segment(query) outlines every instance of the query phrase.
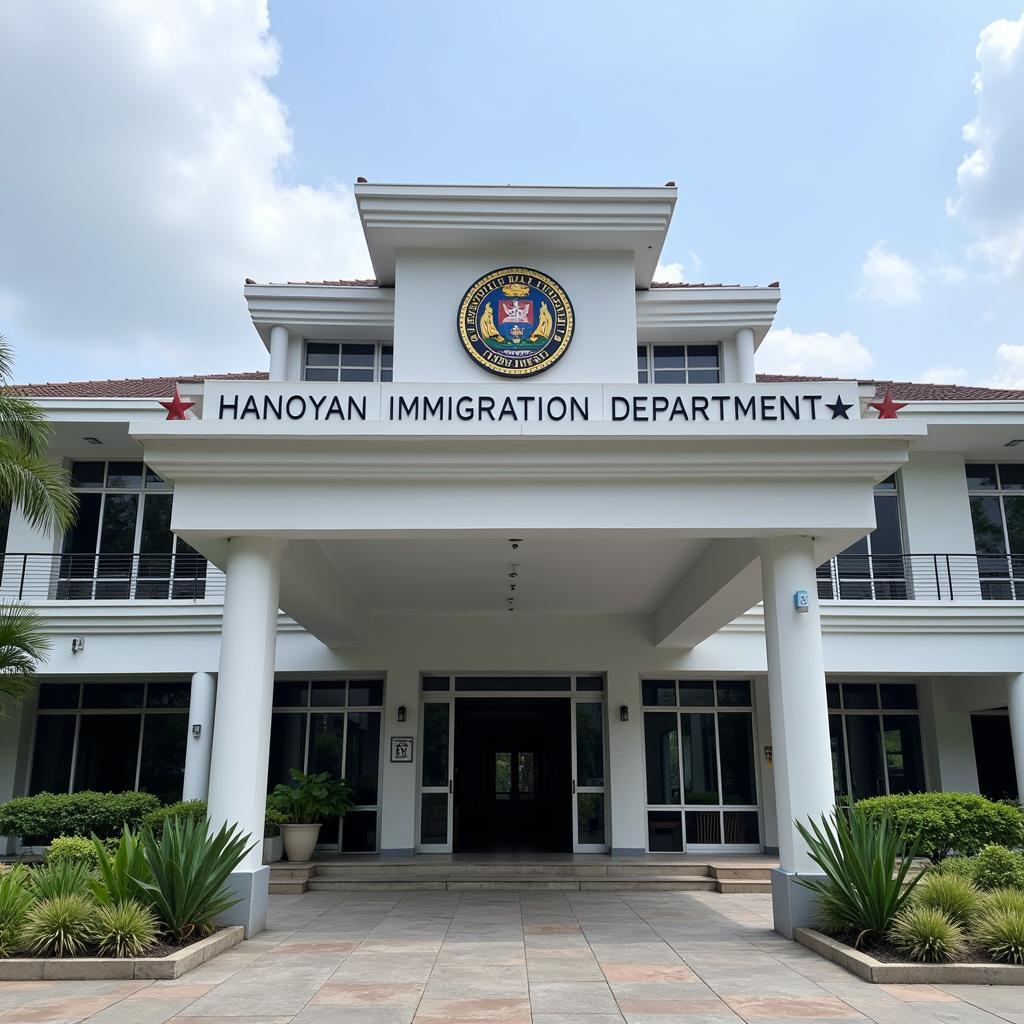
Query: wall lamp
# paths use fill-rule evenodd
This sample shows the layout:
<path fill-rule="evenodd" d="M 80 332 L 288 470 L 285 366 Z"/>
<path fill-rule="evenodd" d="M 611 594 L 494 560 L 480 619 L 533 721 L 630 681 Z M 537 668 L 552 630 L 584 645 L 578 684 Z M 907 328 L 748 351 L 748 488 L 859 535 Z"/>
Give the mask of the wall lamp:
<path fill-rule="evenodd" d="M 764 753 L 766 761 L 770 766 L 773 762 L 773 745 L 768 745 L 764 747 Z"/>
<path fill-rule="evenodd" d="M 406 721 L 407 713 L 406 706 L 400 705 L 397 709 L 397 721 L 401 723 Z"/>
<path fill-rule="evenodd" d="M 619 712 L 620 722 L 629 722 L 629 709 L 627 705 L 624 704 L 620 706 Z"/>

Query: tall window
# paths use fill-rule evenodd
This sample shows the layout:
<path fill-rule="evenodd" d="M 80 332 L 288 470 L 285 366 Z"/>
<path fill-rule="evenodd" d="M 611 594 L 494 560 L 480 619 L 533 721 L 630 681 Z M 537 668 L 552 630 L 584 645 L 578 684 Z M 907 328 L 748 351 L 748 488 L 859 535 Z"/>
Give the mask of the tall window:
<path fill-rule="evenodd" d="M 692 846 L 759 846 L 760 841 L 751 684 L 745 680 L 657 680 L 642 681 L 649 846 L 650 851 L 679 851 Z"/>
<path fill-rule="evenodd" d="M 340 820 L 336 818 L 322 824 L 319 844 L 338 847 L 345 852 L 374 851 L 377 847 L 381 730 L 384 682 L 379 679 L 280 681 L 275 681 L 267 792 L 280 783 L 290 781 L 289 769 L 296 768 L 309 773 L 328 772 L 333 778 L 346 778 L 353 787 L 354 808 Z"/>
<path fill-rule="evenodd" d="M 876 528 L 817 570 L 818 597 L 822 599 L 871 600 L 907 600 L 909 595 L 904 561 L 897 475 L 893 474 L 874 487 Z"/>
<path fill-rule="evenodd" d="M 718 345 L 669 345 L 645 344 L 637 346 L 638 370 L 638 383 L 697 384 L 719 383 L 720 379 L 720 358 Z"/>
<path fill-rule="evenodd" d="M 916 685 L 912 683 L 856 683 L 827 683 L 827 694 L 834 783 L 837 800 L 848 797 L 857 800 L 879 795 L 922 791 L 926 788 Z"/>
<path fill-rule="evenodd" d="M 1024 600 L 1024 463 L 985 464 L 966 464 L 966 473 L 982 597 L 994 600 Z"/>
<path fill-rule="evenodd" d="M 305 359 L 303 379 L 307 381 L 348 382 L 390 382 L 393 378 L 393 346 L 389 344 L 321 342 L 308 341 L 305 346 Z"/>
<path fill-rule="evenodd" d="M 40 684 L 30 787 L 30 793 L 48 792 L 63 793 L 84 790 L 113 791 L 140 790 L 148 792 L 169 803 L 181 799 L 188 721 L 190 682 L 112 682 L 44 682 Z"/>
<path fill-rule="evenodd" d="M 205 597 L 206 560 L 170 531 L 172 495 L 169 485 L 141 462 L 81 461 L 72 463 L 71 482 L 78 494 L 79 506 L 77 520 L 64 539 L 57 592 L 58 599 L 188 599 Z"/>

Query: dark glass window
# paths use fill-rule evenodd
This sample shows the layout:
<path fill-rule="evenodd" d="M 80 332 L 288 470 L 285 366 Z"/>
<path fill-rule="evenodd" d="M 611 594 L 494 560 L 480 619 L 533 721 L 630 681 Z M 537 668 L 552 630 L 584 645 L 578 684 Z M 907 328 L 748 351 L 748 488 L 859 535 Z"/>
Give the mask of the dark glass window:
<path fill-rule="evenodd" d="M 363 852 L 372 852 L 376 850 L 377 840 L 377 812 L 370 810 L 352 810 L 343 818 L 342 831 L 341 851 L 346 852 L 356 853 Z"/>
<path fill-rule="evenodd" d="M 425 692 L 448 692 L 450 689 L 450 681 L 449 677 L 424 676 L 422 682 L 422 690 Z"/>
<path fill-rule="evenodd" d="M 306 342 L 306 359 L 303 376 L 306 381 L 337 382 L 358 382 L 389 381 L 393 380 L 393 346 L 358 342 L 311 342 Z"/>
<path fill-rule="evenodd" d="M 648 804 L 660 805 L 679 804 L 681 795 L 679 764 L 678 715 L 674 712 L 645 712 L 645 748 Z"/>
<path fill-rule="evenodd" d="M 651 852 L 681 852 L 683 848 L 682 823 L 681 816 L 678 811 L 648 811 L 648 844 Z"/>
<path fill-rule="evenodd" d="M 378 787 L 381 721 L 381 714 L 377 711 L 350 712 L 347 716 L 347 738 L 345 776 L 353 786 L 355 804 L 376 804 L 378 800 Z"/>
<path fill-rule="evenodd" d="M 919 792 L 925 790 L 923 755 L 918 715 L 884 715 L 883 720 L 884 743 L 889 789 L 891 793 Z"/>
<path fill-rule="evenodd" d="M 313 681 L 311 688 L 311 695 L 310 702 L 312 707 L 344 707 L 346 703 L 346 685 L 345 681 L 331 682 L 321 682 Z"/>
<path fill-rule="evenodd" d="M 80 683 L 44 683 L 39 686 L 38 705 L 39 709 L 77 709 L 79 702 Z"/>
<path fill-rule="evenodd" d="M 188 716 L 184 714 L 149 714 L 145 716 L 139 778 L 139 789 L 157 796 L 163 803 L 171 803 L 181 799 L 188 725 Z"/>
<path fill-rule="evenodd" d="M 577 793 L 578 833 L 578 842 L 582 844 L 605 844 L 604 803 L 604 793 Z"/>
<path fill-rule="evenodd" d="M 576 776 L 578 785 L 592 787 L 600 787 L 604 785 L 604 771 L 603 704 L 579 702 L 575 704 L 576 718 L 576 735 L 577 757 Z"/>
<path fill-rule="evenodd" d="M 577 691 L 603 691 L 604 687 L 604 678 L 601 676 L 594 676 L 590 677 L 576 677 L 576 687 Z"/>
<path fill-rule="evenodd" d="M 912 682 L 902 684 L 880 684 L 881 706 L 888 709 L 917 709 L 918 705 L 917 688 Z"/>
<path fill-rule="evenodd" d="M 424 708 L 424 735 L 422 771 L 422 786 L 446 786 L 449 780 L 449 725 L 450 705 L 446 703 L 425 703 Z"/>
<path fill-rule="evenodd" d="M 845 709 L 873 709 L 878 707 L 877 689 L 875 683 L 846 683 L 842 685 L 843 705 Z"/>
<path fill-rule="evenodd" d="M 675 680 L 643 680 L 642 685 L 642 701 L 645 706 L 677 706 L 677 688 Z"/>
<path fill-rule="evenodd" d="M 833 778 L 833 783 L 837 804 L 848 794 L 846 759 L 845 754 L 845 743 L 843 725 L 843 716 L 832 713 L 829 717 L 829 725 Z"/>
<path fill-rule="evenodd" d="M 423 793 L 421 799 L 420 843 L 425 844 L 443 844 L 447 842 L 448 834 L 448 793 Z"/>
<path fill-rule="evenodd" d="M 40 792 L 67 793 L 70 787 L 76 720 L 76 715 L 41 715 L 37 717 L 36 726 L 30 793 L 35 794 Z"/>
<path fill-rule="evenodd" d="M 169 683 L 149 683 L 147 689 L 146 704 L 147 708 L 173 707 L 188 707 L 190 702 L 190 682 L 171 682 Z"/>
<path fill-rule="evenodd" d="M 112 682 L 110 683 L 85 683 L 83 689 L 82 708 L 141 708 L 143 705 L 144 683 Z"/>
<path fill-rule="evenodd" d="M 684 788 L 684 801 L 688 804 L 720 804 L 720 797 L 717 772 L 717 747 L 715 731 L 715 715 L 711 713 L 686 713 L 681 715 L 682 729 L 682 753 Z"/>
<path fill-rule="evenodd" d="M 697 707 L 714 706 L 715 702 L 714 693 L 714 684 L 710 681 L 687 681 L 679 682 L 679 702 L 681 706 Z"/>
<path fill-rule="evenodd" d="M 306 715 L 301 713 L 281 713 L 275 712 L 272 717 L 270 744 L 269 753 L 268 792 L 280 783 L 287 783 L 291 781 L 289 771 L 292 767 L 302 771 L 305 761 L 305 747 Z"/>
<path fill-rule="evenodd" d="M 348 703 L 350 707 L 380 707 L 383 703 L 383 680 L 354 680 L 349 683 Z"/>
<path fill-rule="evenodd" d="M 718 702 L 720 707 L 750 707 L 752 703 L 750 685 L 749 681 L 722 681 L 717 683 Z"/>
<path fill-rule="evenodd" d="M 304 681 L 300 682 L 283 680 L 275 680 L 273 702 L 275 707 L 307 707 L 308 695 L 308 683 Z"/>
<path fill-rule="evenodd" d="M 70 475 L 72 487 L 78 488 L 97 487 L 102 487 L 104 482 L 106 465 L 104 461 L 83 461 L 72 463 Z"/>
<path fill-rule="evenodd" d="M 80 716 L 74 790 L 126 791 L 135 789 L 142 714 L 96 714 Z"/>
<path fill-rule="evenodd" d="M 125 489 L 141 489 L 143 485 L 143 464 L 139 462 L 109 462 L 107 471 L 106 488 Z"/>
<path fill-rule="evenodd" d="M 974 490 L 997 489 L 996 469 L 995 464 L 968 464 L 965 466 L 968 490 Z"/>
<path fill-rule="evenodd" d="M 719 736 L 721 747 L 722 804 L 756 805 L 757 801 L 754 757 L 752 716 L 748 713 L 738 712 L 718 715 Z"/>
<path fill-rule="evenodd" d="M 637 346 L 637 365 L 638 383 L 673 384 L 699 384 L 718 383 L 720 379 L 720 354 L 718 345 L 667 345 L 656 344 Z"/>
<path fill-rule="evenodd" d="M 846 715 L 845 720 L 848 744 L 853 799 L 858 800 L 885 793 L 885 779 L 882 756 L 882 743 L 879 717 L 875 715 Z"/>

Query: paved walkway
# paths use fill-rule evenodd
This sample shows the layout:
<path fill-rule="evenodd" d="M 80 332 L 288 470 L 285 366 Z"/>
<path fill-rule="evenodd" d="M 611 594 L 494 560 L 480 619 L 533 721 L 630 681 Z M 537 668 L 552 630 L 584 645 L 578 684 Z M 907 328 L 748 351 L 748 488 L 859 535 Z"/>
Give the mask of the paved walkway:
<path fill-rule="evenodd" d="M 115 1024 L 204 1024 L 291 1024 L 458 1024 L 461 1020 L 494 1024 L 708 1024 L 720 1022 L 873 1021 L 885 1024 L 1024 1022 L 1024 989 L 1009 987 L 871 986 L 770 931 L 770 897 L 705 893 L 435 892 L 403 893 L 312 893 L 271 898 L 270 930 L 173 982 L 0 982 L 0 1024 L 88 1021 Z"/>

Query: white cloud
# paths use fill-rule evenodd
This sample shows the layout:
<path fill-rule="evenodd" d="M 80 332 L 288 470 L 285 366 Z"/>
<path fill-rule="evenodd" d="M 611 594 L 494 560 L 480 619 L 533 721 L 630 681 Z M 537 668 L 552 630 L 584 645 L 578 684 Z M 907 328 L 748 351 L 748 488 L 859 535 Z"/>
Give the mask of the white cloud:
<path fill-rule="evenodd" d="M 895 308 L 918 304 L 922 297 L 923 275 L 912 262 L 889 250 L 885 241 L 880 239 L 868 252 L 862 266 L 862 284 L 856 295 L 874 303 Z"/>
<path fill-rule="evenodd" d="M 958 196 L 947 203 L 948 212 L 962 220 L 977 238 L 968 253 L 985 261 L 999 274 L 1024 280 L 1024 16 L 1015 20 L 1002 19 L 992 22 L 981 33 L 976 55 L 980 66 L 973 79 L 978 113 L 963 129 L 963 138 L 973 147 L 957 169 Z"/>
<path fill-rule="evenodd" d="M 1024 389 L 1024 345 L 1000 344 L 995 351 L 996 371 L 988 383 L 991 387 L 1018 389 Z"/>
<path fill-rule="evenodd" d="M 787 327 L 770 331 L 758 350 L 756 361 L 758 372 L 790 375 L 855 377 L 868 375 L 875 364 L 874 356 L 852 332 L 830 334 L 824 331 L 801 333 Z"/>
<path fill-rule="evenodd" d="M 947 366 L 930 367 L 920 378 L 923 383 L 944 384 L 961 384 L 967 382 L 971 375 L 969 370 L 965 368 Z"/>
<path fill-rule="evenodd" d="M 665 264 L 659 262 L 654 275 L 653 280 L 657 282 L 672 283 L 685 283 L 687 279 L 684 266 L 681 262 L 676 262 Z"/>
<path fill-rule="evenodd" d="M 0 5 L 0 128 L 9 150 L 0 164 L 1 279 L 4 286 L 3 329 L 20 355 L 18 379 L 100 372 L 106 375 L 257 367 L 266 359 L 247 315 L 241 293 L 244 276 L 275 280 L 365 275 L 370 268 L 350 190 L 333 182 L 287 186 L 278 177 L 294 150 L 286 110 L 267 86 L 280 61 L 264 0 L 145 2 L 141 0 L 51 0 L 45 3 Z"/>

